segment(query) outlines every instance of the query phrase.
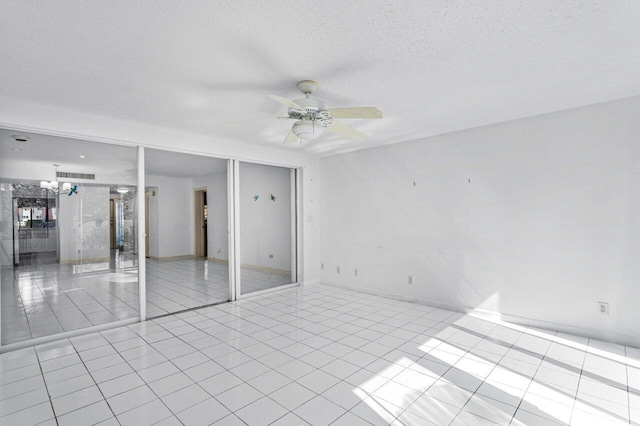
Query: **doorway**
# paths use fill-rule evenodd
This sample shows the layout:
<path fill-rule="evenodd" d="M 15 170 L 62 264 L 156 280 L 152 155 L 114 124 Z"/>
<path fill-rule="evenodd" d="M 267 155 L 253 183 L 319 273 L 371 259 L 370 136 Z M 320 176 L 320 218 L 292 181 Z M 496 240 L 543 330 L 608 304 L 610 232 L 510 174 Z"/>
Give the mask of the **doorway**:
<path fill-rule="evenodd" d="M 195 214 L 195 258 L 208 257 L 207 242 L 207 221 L 208 217 L 207 198 L 207 190 L 206 189 L 199 189 L 195 190 L 195 206 L 194 210 Z"/>
<path fill-rule="evenodd" d="M 57 195 L 53 190 L 45 189 L 33 182 L 19 182 L 12 184 L 12 197 L 11 201 L 13 209 L 13 267 L 32 266 L 41 263 L 51 263 L 56 261 L 58 249 L 57 238 Z"/>

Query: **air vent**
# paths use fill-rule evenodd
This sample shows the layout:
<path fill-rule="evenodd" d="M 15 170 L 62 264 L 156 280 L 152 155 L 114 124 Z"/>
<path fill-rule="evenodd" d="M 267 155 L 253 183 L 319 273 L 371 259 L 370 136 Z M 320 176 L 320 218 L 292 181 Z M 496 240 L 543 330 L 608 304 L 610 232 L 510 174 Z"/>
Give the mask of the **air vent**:
<path fill-rule="evenodd" d="M 76 173 L 68 172 L 57 172 L 57 177 L 60 178 L 81 179 L 95 180 L 95 174 Z"/>

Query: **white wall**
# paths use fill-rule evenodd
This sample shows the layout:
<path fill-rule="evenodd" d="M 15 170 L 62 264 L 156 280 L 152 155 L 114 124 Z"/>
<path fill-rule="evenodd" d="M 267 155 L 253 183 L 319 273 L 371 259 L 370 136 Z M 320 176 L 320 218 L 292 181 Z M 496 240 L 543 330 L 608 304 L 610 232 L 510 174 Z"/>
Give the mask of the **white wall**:
<path fill-rule="evenodd" d="M 58 195 L 57 226 L 59 230 L 60 258 L 60 263 L 76 263 L 84 261 L 101 260 L 109 260 L 110 253 L 109 186 L 79 186 L 77 193 L 69 196 L 64 193 Z"/>
<path fill-rule="evenodd" d="M 161 258 L 195 255 L 194 224 L 194 199 L 191 179 L 149 175 L 145 175 L 145 186 L 155 188 L 156 195 L 150 197 L 150 216 L 155 218 L 150 219 L 150 255 Z M 154 254 L 156 246 L 158 255 Z"/>
<path fill-rule="evenodd" d="M 193 188 L 207 188 L 207 194 L 208 219 L 207 226 L 207 257 L 228 261 L 228 238 L 229 234 L 228 223 L 227 175 L 226 171 L 210 175 L 193 179 Z"/>
<path fill-rule="evenodd" d="M 240 236 L 241 264 L 272 268 L 291 272 L 291 226 L 292 222 L 291 213 L 291 169 L 247 163 L 241 163 L 239 172 L 240 176 L 239 190 L 240 194 Z M 271 193 L 276 197 L 275 202 L 270 199 Z M 258 201 L 254 201 L 253 195 L 259 195 Z"/>
<path fill-rule="evenodd" d="M 321 183 L 321 261 L 325 264 L 322 280 L 433 302 L 460 309 L 477 308 L 515 316 L 516 320 L 640 346 L 637 303 L 640 298 L 640 169 L 640 96 L 616 101 L 322 159 L 320 163 Z M 609 302 L 610 316 L 598 314 L 598 301 Z M 414 275 L 414 285 L 407 285 L 408 275 Z M 359 268 L 359 277 L 354 276 L 354 268 Z"/>

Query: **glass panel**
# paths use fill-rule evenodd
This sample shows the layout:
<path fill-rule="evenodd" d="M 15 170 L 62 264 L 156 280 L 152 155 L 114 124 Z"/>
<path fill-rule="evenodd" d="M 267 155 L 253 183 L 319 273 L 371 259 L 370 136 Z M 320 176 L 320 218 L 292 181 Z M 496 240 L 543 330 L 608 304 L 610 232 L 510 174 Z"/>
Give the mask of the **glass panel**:
<path fill-rule="evenodd" d="M 229 300 L 227 165 L 228 161 L 216 158 L 151 149 L 145 149 L 145 169 L 147 233 L 146 241 L 147 251 L 146 275 L 147 313 L 148 318 Z"/>
<path fill-rule="evenodd" d="M 240 252 L 241 274 L 241 295 L 296 282 L 295 262 L 295 174 L 293 169 L 241 162 L 239 168 Z"/>
<path fill-rule="evenodd" d="M 6 345 L 32 339 L 138 317 L 138 288 L 135 234 L 137 220 L 135 200 L 137 153 L 134 148 L 27 133 L 27 142 L 16 142 L 8 131 L 0 129 L 0 137 L 8 142 L 2 145 L 0 159 L 0 223 L 2 271 L 0 275 L 2 344 Z M 120 225 L 122 232 L 122 245 L 112 245 L 113 228 Z M 123 215 L 116 218 L 110 208 L 114 199 L 121 203 Z M 125 194 L 118 193 L 116 188 L 128 188 Z"/>

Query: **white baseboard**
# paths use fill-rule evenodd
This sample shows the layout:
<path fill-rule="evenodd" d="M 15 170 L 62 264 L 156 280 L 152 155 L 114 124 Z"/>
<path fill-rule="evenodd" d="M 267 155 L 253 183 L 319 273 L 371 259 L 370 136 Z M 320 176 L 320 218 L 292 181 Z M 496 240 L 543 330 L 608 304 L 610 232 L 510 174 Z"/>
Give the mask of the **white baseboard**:
<path fill-rule="evenodd" d="M 392 299 L 420 304 L 467 314 L 494 322 L 499 321 L 530 327 L 538 328 L 551 331 L 556 331 L 613 343 L 640 348 L 640 337 L 591 329 L 520 316 L 498 312 L 484 310 L 458 305 L 449 304 L 429 299 L 412 297 L 390 292 L 367 288 L 325 280 L 321 283 L 341 288 Z"/>
<path fill-rule="evenodd" d="M 228 265 L 229 261 L 225 259 L 221 259 L 212 257 L 207 257 L 207 259 L 208 261 L 217 263 L 226 264 Z"/>
<path fill-rule="evenodd" d="M 291 275 L 291 271 L 289 271 L 273 268 L 256 265 L 250 264 L 244 264 L 244 263 L 240 265 L 242 268 L 246 268 L 260 271 L 265 272 L 273 273 L 278 275 L 287 276 Z"/>
<path fill-rule="evenodd" d="M 320 279 L 314 279 L 312 280 L 306 280 L 303 282 L 302 283 L 303 286 L 308 286 L 317 285 L 321 283 Z"/>
<path fill-rule="evenodd" d="M 63 265 L 74 264 L 83 265 L 81 264 L 101 263 L 108 262 L 110 261 L 110 257 L 97 257 L 95 258 L 70 259 L 61 260 L 60 259 L 59 264 Z"/>
<path fill-rule="evenodd" d="M 189 255 L 181 255 L 164 257 L 150 256 L 148 256 L 150 259 L 159 261 L 163 261 L 178 260 L 195 258 L 195 255 L 191 254 L 187 254 Z"/>

